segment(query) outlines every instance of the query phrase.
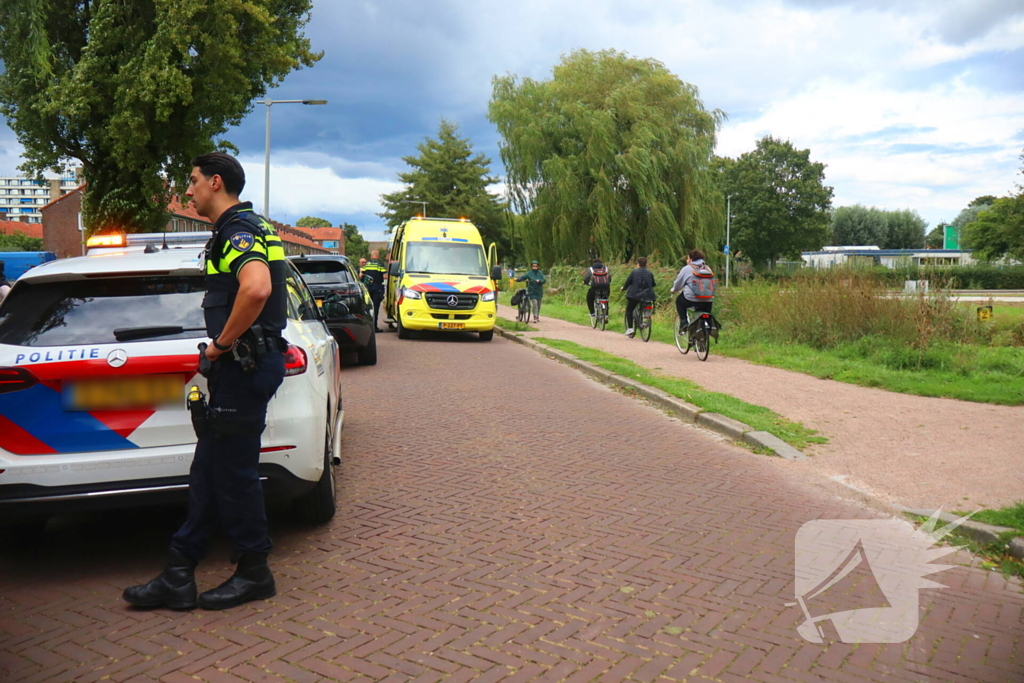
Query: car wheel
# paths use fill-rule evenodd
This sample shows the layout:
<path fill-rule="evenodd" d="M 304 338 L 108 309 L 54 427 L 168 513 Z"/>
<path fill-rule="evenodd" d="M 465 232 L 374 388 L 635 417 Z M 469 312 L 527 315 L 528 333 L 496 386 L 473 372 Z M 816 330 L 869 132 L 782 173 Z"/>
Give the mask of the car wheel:
<path fill-rule="evenodd" d="M 493 329 L 491 330 L 483 331 L 479 332 L 479 336 L 481 341 L 487 342 L 492 340 L 494 333 Z"/>
<path fill-rule="evenodd" d="M 333 440 L 331 434 L 331 426 L 328 421 L 325 438 L 324 459 L 324 470 L 315 487 L 309 492 L 301 496 L 294 501 L 295 516 L 299 521 L 312 524 L 324 524 L 334 516 L 336 509 L 336 486 L 331 459 L 333 448 Z"/>
<path fill-rule="evenodd" d="M 403 324 L 402 324 L 400 311 L 398 311 L 399 315 L 397 317 L 397 335 L 399 339 L 410 339 L 412 335 L 411 334 L 411 330 L 405 328 Z"/>
<path fill-rule="evenodd" d="M 371 332 L 370 339 L 366 346 L 358 349 L 358 361 L 360 365 L 375 365 L 377 361 L 376 333 Z"/>

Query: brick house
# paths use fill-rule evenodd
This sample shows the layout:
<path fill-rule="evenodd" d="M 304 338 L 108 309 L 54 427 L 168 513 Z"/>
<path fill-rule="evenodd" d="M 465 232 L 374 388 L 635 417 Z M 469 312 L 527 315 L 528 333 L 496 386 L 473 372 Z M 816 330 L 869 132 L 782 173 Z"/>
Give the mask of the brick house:
<path fill-rule="evenodd" d="M 11 235 L 19 233 L 32 238 L 42 238 L 43 236 L 41 224 L 24 221 L 14 221 L 0 220 L 0 234 Z"/>
<path fill-rule="evenodd" d="M 292 230 L 299 231 L 309 239 L 314 242 L 328 253 L 335 254 L 345 254 L 345 237 L 343 228 L 333 227 L 321 227 L 317 228 L 307 227 L 296 227 Z"/>

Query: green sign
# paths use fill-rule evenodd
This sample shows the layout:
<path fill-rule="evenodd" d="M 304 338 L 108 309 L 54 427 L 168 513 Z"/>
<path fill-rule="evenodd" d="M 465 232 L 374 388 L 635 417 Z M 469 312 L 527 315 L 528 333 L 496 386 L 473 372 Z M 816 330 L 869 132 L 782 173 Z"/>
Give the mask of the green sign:
<path fill-rule="evenodd" d="M 944 225 L 944 243 L 943 248 L 949 250 L 959 250 L 959 232 L 956 226 L 950 225 Z"/>

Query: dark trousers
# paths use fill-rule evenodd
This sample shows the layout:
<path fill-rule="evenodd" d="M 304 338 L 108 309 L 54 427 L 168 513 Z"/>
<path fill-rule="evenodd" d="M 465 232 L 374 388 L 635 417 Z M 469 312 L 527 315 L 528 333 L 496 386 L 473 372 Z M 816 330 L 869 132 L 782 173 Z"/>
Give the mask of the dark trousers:
<path fill-rule="evenodd" d="M 595 299 L 609 299 L 609 287 L 605 286 L 593 286 L 588 289 L 586 300 L 588 308 L 590 314 L 594 314 L 594 303 Z"/>
<path fill-rule="evenodd" d="M 373 307 L 374 317 L 374 324 L 375 328 L 380 329 L 379 312 L 380 306 L 384 296 L 385 290 L 374 288 L 369 290 Z"/>
<path fill-rule="evenodd" d="M 627 301 L 625 312 L 625 326 L 627 330 L 634 327 L 633 315 L 636 308 L 644 300 L 631 298 L 627 297 L 626 301 Z"/>
<path fill-rule="evenodd" d="M 232 554 L 267 554 L 272 547 L 268 532 L 262 487 L 258 471 L 262 433 L 268 404 L 284 378 L 284 360 L 281 353 L 269 352 L 259 360 L 257 372 L 245 374 L 237 361 L 222 356 L 215 364 L 214 374 L 209 380 L 209 404 L 217 425 L 214 434 L 199 438 L 189 476 L 189 517 L 172 538 L 171 546 L 185 556 L 198 561 L 205 556 L 213 529 L 219 523 L 232 542 Z"/>
<path fill-rule="evenodd" d="M 687 323 L 687 309 L 693 309 L 697 311 L 711 313 L 712 309 L 713 303 L 709 301 L 705 302 L 696 302 L 687 300 L 681 293 L 677 298 L 675 303 L 680 320 L 680 325 L 684 330 Z"/>

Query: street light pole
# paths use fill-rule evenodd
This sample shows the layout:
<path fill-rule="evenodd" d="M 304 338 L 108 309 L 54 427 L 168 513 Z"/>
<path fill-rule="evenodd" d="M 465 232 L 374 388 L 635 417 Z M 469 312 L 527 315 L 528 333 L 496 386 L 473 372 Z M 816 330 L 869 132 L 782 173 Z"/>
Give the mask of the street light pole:
<path fill-rule="evenodd" d="M 408 203 L 421 204 L 422 206 L 422 217 L 426 219 L 426 207 L 429 202 L 417 200 L 400 200 L 404 203 Z"/>
<path fill-rule="evenodd" d="M 273 104 L 294 103 L 309 105 L 323 105 L 327 104 L 327 100 L 271 100 L 270 98 L 257 102 L 266 105 L 265 160 L 263 216 L 270 220 L 269 204 L 270 188 L 270 158 L 271 136 L 271 107 Z"/>
<path fill-rule="evenodd" d="M 727 195 L 727 232 L 726 255 L 726 287 L 729 288 L 730 276 L 731 244 L 731 195 Z"/>

